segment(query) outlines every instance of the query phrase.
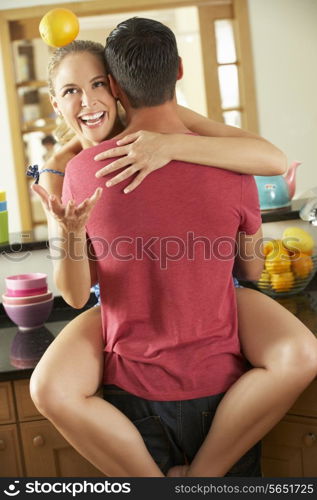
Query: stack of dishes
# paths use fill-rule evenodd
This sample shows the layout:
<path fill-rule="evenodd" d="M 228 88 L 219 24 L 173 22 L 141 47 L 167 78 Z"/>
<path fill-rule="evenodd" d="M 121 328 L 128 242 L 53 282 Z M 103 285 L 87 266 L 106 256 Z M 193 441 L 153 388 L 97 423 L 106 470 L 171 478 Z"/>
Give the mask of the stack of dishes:
<path fill-rule="evenodd" d="M 43 273 L 31 273 L 27 274 L 15 275 L 5 278 L 6 286 L 6 292 L 2 296 L 3 306 L 10 319 L 22 330 L 33 330 L 42 326 L 51 312 L 53 305 L 53 294 L 48 290 L 47 279 L 47 275 Z"/>

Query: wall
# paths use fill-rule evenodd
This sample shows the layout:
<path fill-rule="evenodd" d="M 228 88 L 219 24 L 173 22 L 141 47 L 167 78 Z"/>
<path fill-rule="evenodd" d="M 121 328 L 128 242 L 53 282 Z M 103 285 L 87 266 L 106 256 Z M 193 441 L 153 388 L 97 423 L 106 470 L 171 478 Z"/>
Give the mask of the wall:
<path fill-rule="evenodd" d="M 316 165 L 317 161 L 317 145 L 316 134 L 317 112 L 316 86 L 317 76 L 317 31 L 316 27 L 317 15 L 317 0 L 248 0 L 251 31 L 251 36 L 254 60 L 258 110 L 261 135 L 280 147 L 288 156 L 289 161 L 298 160 L 304 162 L 298 170 L 296 196 L 298 197 L 311 187 L 317 185 Z"/>
<path fill-rule="evenodd" d="M 54 295 L 60 295 L 55 286 L 53 281 L 52 264 L 49 258 L 49 254 L 48 250 L 34 250 L 36 251 L 2 254 L 0 256 L 0 297 L 5 291 L 5 283 L 4 278 L 11 275 L 23 274 L 27 272 L 42 272 L 48 274 L 48 286 Z"/>

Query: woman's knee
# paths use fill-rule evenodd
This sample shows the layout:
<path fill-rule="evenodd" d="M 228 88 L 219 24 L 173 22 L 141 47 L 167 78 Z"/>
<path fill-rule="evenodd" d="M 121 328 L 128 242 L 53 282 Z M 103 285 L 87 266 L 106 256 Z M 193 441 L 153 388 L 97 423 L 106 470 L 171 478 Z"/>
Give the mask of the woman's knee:
<path fill-rule="evenodd" d="M 278 347 L 276 355 L 274 358 L 275 367 L 279 370 L 281 374 L 292 375 L 305 381 L 306 380 L 311 381 L 317 374 L 317 340 L 311 332 L 306 329 L 303 333 L 302 337 L 297 337 L 293 339 L 290 339 L 286 342 Z"/>
<path fill-rule="evenodd" d="M 58 379 L 44 376 L 41 370 L 34 370 L 30 380 L 30 395 L 33 402 L 39 412 L 47 418 L 53 418 L 56 416 L 61 415 L 64 410 L 70 405 L 70 396 L 67 391 L 67 385 Z"/>

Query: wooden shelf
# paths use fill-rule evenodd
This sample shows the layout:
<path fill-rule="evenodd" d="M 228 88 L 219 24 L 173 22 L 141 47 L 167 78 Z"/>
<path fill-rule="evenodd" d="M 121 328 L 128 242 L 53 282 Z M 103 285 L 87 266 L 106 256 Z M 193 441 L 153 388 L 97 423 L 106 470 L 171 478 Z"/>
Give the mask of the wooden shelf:
<path fill-rule="evenodd" d="M 26 81 L 17 83 L 16 86 L 18 88 L 37 88 L 48 87 L 48 83 L 46 81 L 34 80 L 29 80 L 31 81 Z"/>
<path fill-rule="evenodd" d="M 57 127 L 55 119 L 51 118 L 38 118 L 40 119 L 25 122 L 22 126 L 21 130 L 22 134 L 27 134 L 33 132 L 39 132 L 50 133 Z M 40 121 L 40 120 L 45 122 L 45 123 L 41 125 L 36 123 Z"/>

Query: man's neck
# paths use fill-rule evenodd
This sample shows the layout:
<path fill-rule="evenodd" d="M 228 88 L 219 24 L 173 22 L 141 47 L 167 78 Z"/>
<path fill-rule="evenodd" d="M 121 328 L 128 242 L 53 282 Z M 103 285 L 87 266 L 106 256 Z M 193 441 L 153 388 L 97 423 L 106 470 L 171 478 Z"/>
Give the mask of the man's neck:
<path fill-rule="evenodd" d="M 172 133 L 186 133 L 190 132 L 180 119 L 177 113 L 176 103 L 173 101 L 168 101 L 163 104 L 158 106 L 139 108 L 130 108 L 126 109 L 128 126 L 118 137 L 124 136 L 142 129 L 155 132 L 171 134 Z"/>

